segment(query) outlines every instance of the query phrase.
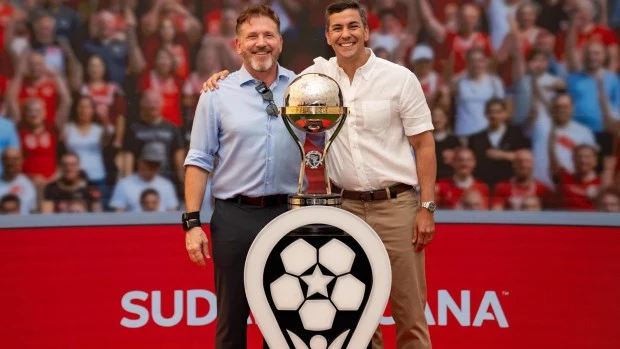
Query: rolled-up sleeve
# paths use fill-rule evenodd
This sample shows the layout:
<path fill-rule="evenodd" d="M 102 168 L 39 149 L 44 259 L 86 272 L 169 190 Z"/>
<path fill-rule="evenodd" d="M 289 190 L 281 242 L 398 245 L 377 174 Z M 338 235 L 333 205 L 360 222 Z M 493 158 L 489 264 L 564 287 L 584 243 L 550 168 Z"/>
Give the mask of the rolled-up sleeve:
<path fill-rule="evenodd" d="M 185 160 L 184 166 L 197 166 L 209 172 L 213 172 L 215 156 L 219 148 L 219 140 L 218 136 L 219 122 L 219 117 L 216 104 L 216 92 L 208 92 L 201 95 L 196 110 L 191 133 L 190 148 Z"/>
<path fill-rule="evenodd" d="M 433 129 L 430 110 L 420 83 L 414 74 L 409 73 L 400 97 L 400 113 L 406 136 L 415 135 Z"/>

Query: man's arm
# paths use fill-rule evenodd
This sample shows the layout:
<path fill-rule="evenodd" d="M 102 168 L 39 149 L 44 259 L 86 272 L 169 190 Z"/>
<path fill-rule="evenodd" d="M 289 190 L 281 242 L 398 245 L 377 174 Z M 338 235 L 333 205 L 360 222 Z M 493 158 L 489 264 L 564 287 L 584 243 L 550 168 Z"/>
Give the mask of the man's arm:
<path fill-rule="evenodd" d="M 443 43 L 447 35 L 447 31 L 443 24 L 438 21 L 433 12 L 432 8 L 427 0 L 417 0 L 418 6 L 419 7 L 418 12 L 420 14 L 419 18 L 421 19 L 422 23 L 429 32 L 430 35 L 439 43 Z"/>
<path fill-rule="evenodd" d="M 437 166 L 435 152 L 435 145 L 432 131 L 426 131 L 422 133 L 408 137 L 410 143 L 414 150 L 416 161 L 416 166 L 420 190 L 420 202 L 434 201 L 435 195 L 435 183 L 437 171 Z M 421 251 L 425 246 L 429 244 L 434 235 L 434 218 L 432 213 L 423 207 L 417 214 L 414 230 L 413 242 L 416 246 L 416 251 Z"/>
<path fill-rule="evenodd" d="M 201 95 L 197 106 L 192 129 L 190 148 L 185 163 L 185 203 L 187 212 L 193 212 L 200 211 L 202 204 L 209 174 L 213 169 L 216 155 L 219 148 L 219 130 L 217 116 L 212 102 L 213 92 Z M 186 231 L 186 247 L 190 260 L 202 267 L 206 266 L 205 257 L 210 258 L 207 236 L 200 226 Z"/>
<path fill-rule="evenodd" d="M 135 75 L 140 74 L 144 70 L 146 63 L 144 56 L 140 48 L 137 37 L 137 25 L 135 15 L 131 9 L 127 8 L 125 10 L 125 18 L 127 25 L 126 36 L 127 34 L 128 64 L 128 72 Z"/>

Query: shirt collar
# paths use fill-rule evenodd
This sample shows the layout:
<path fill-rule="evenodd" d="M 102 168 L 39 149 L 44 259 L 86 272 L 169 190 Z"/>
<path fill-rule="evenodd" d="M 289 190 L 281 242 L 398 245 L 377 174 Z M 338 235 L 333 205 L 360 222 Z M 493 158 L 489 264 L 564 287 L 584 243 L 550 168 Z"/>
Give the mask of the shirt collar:
<path fill-rule="evenodd" d="M 258 82 L 258 80 L 253 77 L 249 72 L 243 64 L 239 71 L 239 85 L 241 86 L 249 82 Z M 294 74 L 286 69 L 282 68 L 277 62 L 277 76 L 276 83 L 283 79 L 289 80 L 291 73 L 294 77 Z"/>

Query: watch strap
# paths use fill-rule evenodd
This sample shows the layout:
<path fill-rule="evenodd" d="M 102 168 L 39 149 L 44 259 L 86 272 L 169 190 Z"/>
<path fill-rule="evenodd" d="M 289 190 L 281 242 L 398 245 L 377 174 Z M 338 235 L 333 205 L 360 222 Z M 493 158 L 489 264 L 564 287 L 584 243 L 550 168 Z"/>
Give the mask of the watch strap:
<path fill-rule="evenodd" d="M 187 231 L 193 228 L 202 226 L 201 225 L 200 216 L 200 212 L 198 211 L 194 211 L 196 212 L 186 212 L 182 214 L 182 221 L 183 231 Z"/>

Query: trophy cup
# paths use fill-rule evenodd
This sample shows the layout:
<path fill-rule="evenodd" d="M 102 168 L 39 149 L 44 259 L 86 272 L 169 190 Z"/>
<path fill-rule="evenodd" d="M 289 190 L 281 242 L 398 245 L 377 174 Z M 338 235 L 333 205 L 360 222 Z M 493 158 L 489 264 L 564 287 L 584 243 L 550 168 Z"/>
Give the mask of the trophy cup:
<path fill-rule="evenodd" d="M 341 194 L 331 193 L 331 187 L 327 165 L 327 155 L 331 145 L 345 123 L 348 110 L 343 104 L 343 97 L 339 86 L 335 80 L 323 74 L 312 73 L 301 75 L 291 82 L 285 93 L 284 100 L 285 106 L 281 108 L 282 118 L 288 131 L 295 141 L 299 148 L 301 156 L 300 170 L 297 193 L 289 196 L 288 200 L 289 208 L 295 208 L 318 205 L 340 207 L 342 200 Z M 293 131 L 292 126 L 309 134 L 322 133 L 335 128 L 333 133 L 326 142 L 323 152 L 313 151 L 305 153 L 303 145 Z M 323 166 L 326 190 L 325 194 L 313 194 L 303 193 L 303 183 L 306 165 L 313 169 Z"/>
<path fill-rule="evenodd" d="M 329 148 L 344 124 L 348 110 L 343 105 L 343 97 L 337 82 L 323 74 L 304 74 L 292 81 L 285 93 L 284 106 L 280 109 L 286 127 L 298 146 L 302 156 L 297 193 L 288 196 L 289 210 L 274 219 L 260 231 L 249 250 L 245 265 L 244 284 L 249 306 L 265 340 L 272 349 L 360 349 L 367 348 L 387 304 L 391 282 L 390 262 L 382 242 L 372 228 L 360 218 L 340 208 L 342 201 L 341 194 L 332 193 L 326 161 Z M 302 192 L 306 165 L 313 169 L 324 165 L 326 193 L 312 194 Z M 302 143 L 293 130 L 293 126 L 309 134 L 317 134 L 334 129 L 322 152 L 311 151 L 306 154 Z"/>

